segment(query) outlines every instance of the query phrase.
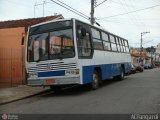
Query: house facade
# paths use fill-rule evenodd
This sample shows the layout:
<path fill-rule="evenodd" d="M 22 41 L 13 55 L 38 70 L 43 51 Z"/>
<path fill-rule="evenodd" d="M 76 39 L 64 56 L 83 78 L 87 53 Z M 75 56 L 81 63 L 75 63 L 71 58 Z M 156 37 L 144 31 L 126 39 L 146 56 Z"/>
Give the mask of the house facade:
<path fill-rule="evenodd" d="M 159 63 L 160 63 L 160 43 L 159 43 L 156 48 L 155 55 L 155 61 Z"/>
<path fill-rule="evenodd" d="M 139 48 L 131 48 L 130 51 L 131 56 L 132 64 L 142 64 L 142 61 L 144 66 L 144 64 L 149 62 L 149 56 L 148 58 L 147 53 L 144 48 L 141 53 L 141 49 Z"/>
<path fill-rule="evenodd" d="M 50 16 L 38 18 L 25 19 L 8 21 L 4 21 L 0 22 L 0 67 L 0 87 L 6 87 L 15 86 L 23 84 L 26 84 L 25 69 L 25 55 L 26 41 L 27 31 L 29 26 L 43 22 L 44 22 L 57 19 L 63 19 L 63 16 L 61 15 L 58 15 L 54 16 Z"/>

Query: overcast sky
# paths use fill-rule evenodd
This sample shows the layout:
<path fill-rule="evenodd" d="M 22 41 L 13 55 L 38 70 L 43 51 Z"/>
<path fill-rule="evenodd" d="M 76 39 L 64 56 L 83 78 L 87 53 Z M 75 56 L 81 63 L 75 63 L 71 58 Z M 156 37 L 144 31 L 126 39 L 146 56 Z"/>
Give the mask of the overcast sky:
<path fill-rule="evenodd" d="M 143 47 L 145 47 L 156 46 L 159 42 L 160 44 L 160 0 L 107 0 L 107 1 L 95 8 L 95 16 L 97 20 L 97 21 L 103 28 L 110 32 L 118 35 L 129 40 L 130 46 L 137 47 L 141 46 L 140 45 L 140 36 L 141 32 L 150 32 L 150 33 L 143 35 Z M 34 5 L 43 3 L 44 0 L 0 0 L 0 21 L 14 20 L 19 19 L 33 18 L 34 16 Z M 73 13 L 58 5 L 54 3 L 49 0 L 46 0 L 47 3 L 44 6 L 44 16 L 48 16 L 53 15 L 56 13 L 58 14 L 62 14 L 65 18 L 77 18 L 84 21 L 89 22 L 89 21 Z M 90 16 L 90 1 L 92 0 L 60 0 L 63 2 L 69 5 L 79 11 L 80 11 L 88 16 Z M 35 17 L 43 17 L 43 5 L 39 5 L 35 7 Z M 136 11 L 134 10 L 139 10 L 141 11 L 134 12 L 127 14 L 123 15 L 115 16 L 116 15 L 129 12 L 132 11 Z M 105 0 L 96 0 L 97 4 L 101 3 L 101 2 Z M 141 10 L 139 9 L 149 8 L 145 10 Z"/>

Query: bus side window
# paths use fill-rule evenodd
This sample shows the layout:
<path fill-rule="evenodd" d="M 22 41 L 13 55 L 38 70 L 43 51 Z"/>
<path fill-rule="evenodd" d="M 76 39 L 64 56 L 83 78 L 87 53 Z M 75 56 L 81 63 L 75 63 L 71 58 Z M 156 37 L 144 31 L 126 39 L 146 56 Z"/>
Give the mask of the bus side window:
<path fill-rule="evenodd" d="M 100 31 L 94 28 L 91 28 L 93 40 L 93 43 L 94 49 L 99 50 L 103 50 L 103 46 L 102 41 L 100 35 Z"/>
<path fill-rule="evenodd" d="M 81 30 L 82 28 L 83 27 L 79 27 L 78 30 L 78 40 L 77 38 L 78 42 L 77 40 L 78 48 L 78 53 L 80 57 L 90 57 L 91 55 L 91 45 L 90 34 L 87 30 L 86 32 L 86 35 L 85 36 L 83 35 Z"/>
<path fill-rule="evenodd" d="M 111 50 L 110 44 L 108 36 L 109 35 L 103 32 L 101 32 L 102 36 L 103 44 L 104 50 Z"/>
<path fill-rule="evenodd" d="M 111 44 L 112 51 L 117 51 L 117 47 L 116 43 L 115 38 L 114 36 L 110 34 L 109 36 Z"/>

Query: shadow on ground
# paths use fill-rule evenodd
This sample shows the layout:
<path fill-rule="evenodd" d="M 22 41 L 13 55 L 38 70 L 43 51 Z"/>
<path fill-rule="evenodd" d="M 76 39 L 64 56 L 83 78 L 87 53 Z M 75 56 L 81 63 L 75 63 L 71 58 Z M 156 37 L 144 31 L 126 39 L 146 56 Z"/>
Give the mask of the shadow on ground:
<path fill-rule="evenodd" d="M 48 92 L 39 96 L 40 97 L 46 97 L 61 96 L 76 96 L 82 94 L 89 93 L 87 92 L 92 92 L 96 91 L 96 90 L 92 90 L 90 86 L 91 85 L 84 85 L 82 86 L 78 85 L 80 86 L 75 86 L 71 87 L 63 88 L 63 90 L 59 92 L 55 92 L 51 90 Z M 103 82 L 103 83 L 97 90 L 99 90 L 103 88 L 104 87 L 106 87 L 110 85 L 115 84 L 118 82 L 123 82 L 123 81 L 119 81 L 115 79 L 108 79 L 104 81 Z M 129 79 L 127 77 L 123 80 L 125 81 Z"/>

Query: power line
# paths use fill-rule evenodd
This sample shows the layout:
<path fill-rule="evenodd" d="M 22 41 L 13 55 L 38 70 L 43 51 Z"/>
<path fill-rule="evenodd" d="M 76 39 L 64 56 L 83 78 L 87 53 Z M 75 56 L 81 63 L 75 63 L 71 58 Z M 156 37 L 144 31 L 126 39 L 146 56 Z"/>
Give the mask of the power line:
<path fill-rule="evenodd" d="M 151 40 L 149 41 L 148 41 L 142 44 L 146 44 L 155 40 Z"/>
<path fill-rule="evenodd" d="M 160 5 L 156 5 L 154 6 L 148 7 L 141 9 L 136 10 L 124 13 L 119 14 L 106 17 L 100 18 L 98 19 L 104 19 L 108 18 L 115 17 L 128 14 L 131 13 L 132 13 L 145 10 L 148 9 L 154 8 L 155 7 L 159 7 Z"/>
<path fill-rule="evenodd" d="M 71 9 L 67 7 L 66 8 L 66 4 L 65 6 L 53 0 L 49 0 L 64 8 L 82 17 L 88 20 L 91 19 L 87 16 L 86 18 L 86 15 L 82 15 L 81 12 L 77 11 L 76 9 L 76 12 L 73 8 Z M 65 4 L 65 3 L 64 2 L 64 4 Z M 67 4 L 67 6 L 68 6 L 68 5 Z"/>
<path fill-rule="evenodd" d="M 56 0 L 59 2 L 63 4 L 64 5 L 65 5 L 75 11 L 84 16 L 88 17 L 89 18 L 88 16 L 79 11 L 75 9 L 63 2 L 59 0 Z"/>
<path fill-rule="evenodd" d="M 112 0 L 109 1 L 123 6 L 124 4 L 120 2 L 117 2 L 116 0 L 116 2 Z M 126 4 L 124 5 L 130 7 L 132 7 L 130 5 Z"/>
<path fill-rule="evenodd" d="M 58 2 L 55 1 L 55 0 L 50 0 L 52 2 L 56 3 L 58 5 L 88 20 L 90 20 L 90 17 L 89 17 L 81 12 L 79 12 L 78 10 L 76 10 L 70 6 L 65 3 L 64 3 L 59 0 L 57 0 Z M 96 25 L 100 26 L 101 27 L 101 25 L 98 22 L 94 21 Z M 66 7 L 66 6 L 68 6 Z M 59 3 L 58 2 L 59 2 Z M 63 5 L 62 5 L 63 4 Z"/>
<path fill-rule="evenodd" d="M 94 7 L 95 8 L 107 1 L 108 0 L 105 0 L 103 1 Z"/>
<path fill-rule="evenodd" d="M 124 25 L 123 24 L 127 25 L 126 24 L 129 26 L 132 26 L 139 25 L 139 27 L 143 27 L 143 25 L 138 23 L 133 22 L 135 23 L 127 23 L 127 21 L 121 21 L 117 20 L 119 21 L 113 20 L 98 20 L 100 21 L 112 23 L 120 24 Z M 147 24 L 147 26 L 152 27 L 156 27 L 160 25 L 160 24 L 156 23 L 158 24 Z"/>

